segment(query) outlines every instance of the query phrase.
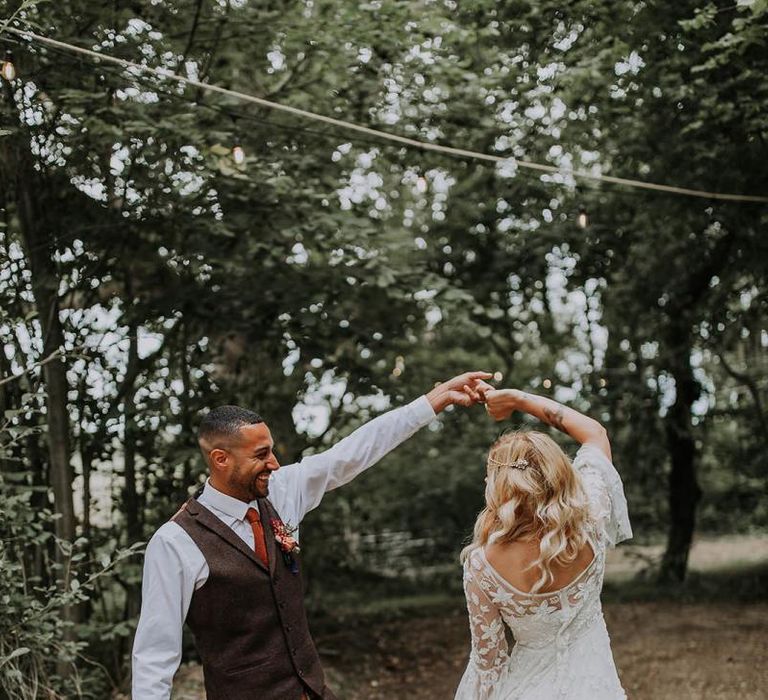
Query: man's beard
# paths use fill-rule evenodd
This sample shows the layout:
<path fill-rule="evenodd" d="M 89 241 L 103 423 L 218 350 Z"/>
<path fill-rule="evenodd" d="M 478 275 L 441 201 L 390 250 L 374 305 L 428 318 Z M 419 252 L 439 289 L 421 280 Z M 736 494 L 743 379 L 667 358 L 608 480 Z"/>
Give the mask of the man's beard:
<path fill-rule="evenodd" d="M 231 481 L 231 486 L 235 486 L 235 490 L 242 494 L 242 498 L 251 501 L 268 496 L 269 492 L 269 481 L 259 483 L 258 478 L 264 474 L 263 472 L 251 478 L 244 477 L 240 470 L 235 469 Z"/>
<path fill-rule="evenodd" d="M 254 482 L 254 489 L 257 495 L 254 497 L 259 498 L 263 498 L 268 496 L 269 492 L 269 481 L 266 481 L 261 487 L 257 479 Z"/>

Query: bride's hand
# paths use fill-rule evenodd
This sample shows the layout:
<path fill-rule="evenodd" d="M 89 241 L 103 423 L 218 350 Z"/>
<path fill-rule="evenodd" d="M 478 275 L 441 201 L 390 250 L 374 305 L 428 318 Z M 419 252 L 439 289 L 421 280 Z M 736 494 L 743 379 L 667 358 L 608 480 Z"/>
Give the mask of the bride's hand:
<path fill-rule="evenodd" d="M 485 403 L 487 392 L 494 390 L 494 387 L 481 379 L 475 382 L 473 386 L 465 385 L 463 388 L 464 393 L 467 395 L 473 404 L 480 403 Z"/>
<path fill-rule="evenodd" d="M 492 373 L 478 371 L 464 373 L 436 385 L 426 396 L 435 412 L 438 413 L 450 405 L 456 404 L 468 407 L 480 400 L 476 390 L 478 384 L 491 377 Z"/>
<path fill-rule="evenodd" d="M 520 398 L 522 394 L 519 390 L 513 389 L 492 389 L 484 393 L 486 409 L 488 413 L 494 420 L 499 421 L 507 419 L 518 407 Z"/>

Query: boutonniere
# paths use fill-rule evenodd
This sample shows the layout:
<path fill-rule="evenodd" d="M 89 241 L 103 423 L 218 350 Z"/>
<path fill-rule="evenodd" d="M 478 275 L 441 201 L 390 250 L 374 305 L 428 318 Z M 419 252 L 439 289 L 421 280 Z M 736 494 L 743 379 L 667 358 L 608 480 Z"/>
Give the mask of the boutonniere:
<path fill-rule="evenodd" d="M 287 525 L 279 518 L 274 518 L 269 521 L 276 541 L 282 553 L 285 562 L 292 573 L 298 574 L 298 565 L 293 555 L 300 553 L 300 548 L 298 542 L 293 536 L 297 531 L 299 527 Z"/>

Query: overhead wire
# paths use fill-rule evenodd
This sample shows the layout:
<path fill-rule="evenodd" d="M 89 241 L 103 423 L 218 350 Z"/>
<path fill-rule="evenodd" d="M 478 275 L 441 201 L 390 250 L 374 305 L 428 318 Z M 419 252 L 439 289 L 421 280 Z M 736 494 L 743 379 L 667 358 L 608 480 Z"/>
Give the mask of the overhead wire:
<path fill-rule="evenodd" d="M 226 107 L 196 99 L 192 101 L 179 93 L 164 89 L 154 82 L 149 89 L 157 93 L 167 100 L 188 104 L 227 117 L 233 121 L 241 121 L 260 126 L 291 133 L 303 133 L 329 140 L 339 140 L 376 146 L 382 146 L 380 139 L 357 134 L 351 136 L 337 127 L 321 130 L 272 120 L 230 107 Z M 613 197 L 617 196 L 647 199 L 649 195 L 655 194 L 664 195 L 664 193 L 646 190 L 640 191 L 630 188 L 605 190 L 599 189 L 600 182 L 588 182 L 578 185 L 577 192 Z M 550 187 L 573 188 L 567 181 L 542 180 L 542 175 L 532 171 L 516 171 L 513 182 L 519 181 L 519 177 L 534 178 L 528 182 L 536 182 Z M 137 85 L 142 85 L 139 75 L 126 74 L 123 66 L 99 66 L 106 73 L 133 81 Z M 56 47 L 45 47 L 58 56 L 77 60 L 78 56 L 67 50 Z M 19 46 L 29 45 L 14 37 L 10 41 Z M 576 197 L 582 203 L 584 198 Z"/>
<path fill-rule="evenodd" d="M 150 85 L 144 84 L 140 76 L 126 72 L 123 66 L 111 65 L 103 65 L 99 67 L 107 74 L 131 81 L 136 85 L 159 94 L 163 99 L 191 105 L 228 118 L 234 123 L 242 121 L 261 127 L 293 133 L 298 132 L 332 141 L 352 142 L 377 146 L 382 146 L 381 140 L 359 134 L 341 133 L 341 129 L 331 126 L 325 130 L 314 129 L 309 127 L 275 121 L 245 111 L 197 99 L 190 103 L 188 98 L 155 82 Z M 591 208 L 594 197 L 630 197 L 637 201 L 647 200 L 648 196 L 656 194 L 664 197 L 664 193 L 630 188 L 613 188 L 606 190 L 599 188 L 600 182 L 588 182 L 580 183 L 568 196 L 581 213 Z M 546 186 L 573 189 L 571 183 L 565 181 L 543 180 L 541 175 L 532 171 L 517 171 L 509 186 L 518 185 L 521 176 L 531 184 L 536 183 Z M 82 63 L 81 57 L 65 49 L 53 46 L 46 46 L 44 50 L 51 51 L 54 55 Z M 588 229 L 604 228 L 590 216 Z M 30 44 L 13 36 L 10 40 L 14 45 L 25 46 Z M 238 138 L 244 134 L 249 137 L 248 131 L 237 128 Z M 60 240 L 54 242 L 58 243 L 75 236 L 62 236 Z M 566 206 L 566 211 L 570 211 L 574 206 Z M 264 140 L 268 140 L 268 135 L 264 135 Z M 506 195 L 499 193 L 502 198 Z"/>
<path fill-rule="evenodd" d="M 158 94 L 168 101 L 187 104 L 227 118 L 235 124 L 243 121 L 260 127 L 265 126 L 271 129 L 293 133 L 297 132 L 337 142 L 363 144 L 380 147 L 382 141 L 364 135 L 343 133 L 338 127 L 329 126 L 327 130 L 322 130 L 275 121 L 245 111 L 200 100 L 191 101 L 176 92 L 170 91 L 155 83 L 150 86 L 141 84 L 140 76 L 130 75 L 126 76 L 124 69 L 119 66 L 99 66 L 106 74 L 130 79 L 135 85 L 140 85 L 146 89 Z M 67 51 L 54 47 L 45 47 L 52 53 L 65 59 L 69 58 L 79 62 L 78 57 Z M 521 177 L 530 178 L 541 184 L 540 176 L 532 171 L 515 173 L 515 182 Z M 637 192 L 615 190 L 614 194 L 624 195 L 631 194 L 636 196 L 642 194 Z M 548 182 L 544 185 L 566 187 L 566 182 Z M 26 46 L 25 42 L 12 38 L 13 45 Z M 242 136 L 245 130 L 237 128 L 237 134 Z M 146 106 L 152 106 L 157 103 L 151 103 Z M 125 104 L 131 103 L 126 99 Z"/>
<path fill-rule="evenodd" d="M 260 126 L 267 126 L 273 129 L 293 133 L 297 132 L 332 140 L 339 140 L 343 143 L 350 142 L 379 146 L 383 145 L 380 139 L 357 134 L 351 136 L 340 128 L 331 126 L 326 130 L 314 129 L 309 127 L 272 120 L 230 107 L 225 107 L 196 99 L 192 101 L 180 94 L 167 90 L 163 90 L 161 85 L 153 84 L 149 89 L 159 94 L 165 99 L 183 103 L 219 114 L 233 120 L 247 122 Z M 111 66 L 99 66 L 107 72 L 115 67 L 120 69 L 119 76 L 125 79 L 130 79 L 140 85 L 140 76 L 131 75 L 126 76 L 123 67 Z M 71 52 L 53 47 L 47 47 L 57 56 L 76 58 Z M 14 45 L 23 46 L 28 45 L 13 38 Z M 115 72 L 110 75 L 119 75 Z"/>
<path fill-rule="evenodd" d="M 163 80 L 171 80 L 183 86 L 190 86 L 270 109 L 367 135 L 379 140 L 388 141 L 419 149 L 456 157 L 500 164 L 513 163 L 518 167 L 544 173 L 564 175 L 577 179 L 594 181 L 706 199 L 743 202 L 768 203 L 768 196 L 715 192 L 608 175 L 579 170 L 570 170 L 553 165 L 485 153 L 411 138 L 269 100 L 211 83 L 206 83 L 177 74 L 170 70 L 136 63 L 14 27 L 6 26 L 4 30 L 38 43 L 55 47 L 145 74 L 150 73 Z"/>
<path fill-rule="evenodd" d="M 380 140 L 357 134 L 351 135 L 340 133 L 340 129 L 332 126 L 326 130 L 322 130 L 274 121 L 245 111 L 199 100 L 190 103 L 196 107 L 227 118 L 234 123 L 243 121 L 260 127 L 264 126 L 274 129 L 293 133 L 297 132 L 334 141 L 342 140 L 370 145 L 381 146 Z M 611 197 L 618 196 L 623 197 L 646 198 L 653 192 L 622 189 L 600 190 L 597 183 L 590 182 L 581 184 L 571 197 L 575 202 L 583 204 L 595 194 Z M 189 100 L 179 93 L 164 89 L 162 85 L 154 83 L 150 86 L 144 85 L 141 80 L 141 76 L 126 75 L 123 66 L 99 66 L 107 75 L 131 80 L 134 84 L 157 93 L 166 100 L 179 103 L 190 104 Z M 59 245 L 75 238 L 80 234 L 97 227 L 90 226 L 53 237 L 50 241 L 35 247 L 43 248 L 52 244 Z M 516 173 L 514 182 L 519 181 L 520 176 L 534 179 L 533 181 L 547 186 L 568 187 L 568 183 L 552 181 L 542 182 L 539 174 L 530 171 Z M 45 47 L 55 56 L 73 60 L 80 64 L 80 58 L 68 51 L 57 47 Z M 29 46 L 25 42 L 14 37 L 9 40 L 16 46 Z M 242 134 L 245 130 L 238 128 L 238 133 Z M 589 229 L 594 229 L 596 224 L 592 223 Z"/>

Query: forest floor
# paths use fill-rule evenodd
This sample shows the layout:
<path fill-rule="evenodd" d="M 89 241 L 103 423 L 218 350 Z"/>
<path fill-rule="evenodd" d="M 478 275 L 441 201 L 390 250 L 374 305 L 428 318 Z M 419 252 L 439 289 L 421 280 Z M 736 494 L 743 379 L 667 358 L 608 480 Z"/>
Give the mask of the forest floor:
<path fill-rule="evenodd" d="M 607 572 L 604 609 L 619 674 L 629 697 L 635 700 L 755 700 L 766 697 L 768 675 L 768 538 L 737 537 L 699 542 L 692 552 L 690 578 L 684 587 L 664 589 L 638 575 L 644 563 L 656 556 L 653 548 L 626 548 L 620 553 L 613 553 Z M 342 700 L 449 700 L 455 691 L 467 660 L 469 637 L 463 600 L 454 594 L 379 598 L 372 604 L 333 605 L 333 615 L 316 615 L 312 622 L 316 640 L 331 686 Z M 176 678 L 174 700 L 202 700 L 201 671 L 197 663 L 183 666 Z"/>

